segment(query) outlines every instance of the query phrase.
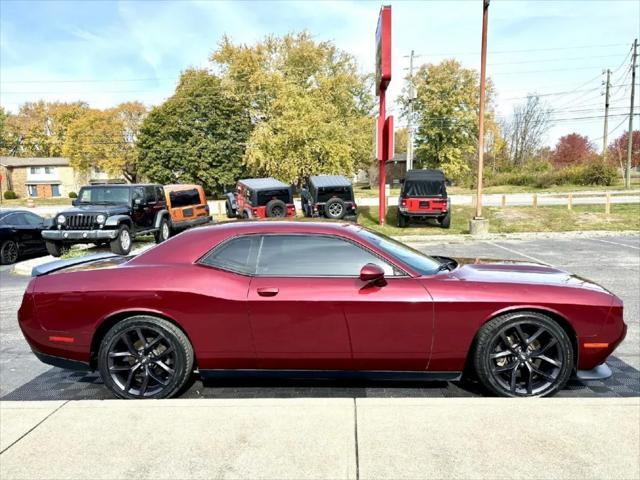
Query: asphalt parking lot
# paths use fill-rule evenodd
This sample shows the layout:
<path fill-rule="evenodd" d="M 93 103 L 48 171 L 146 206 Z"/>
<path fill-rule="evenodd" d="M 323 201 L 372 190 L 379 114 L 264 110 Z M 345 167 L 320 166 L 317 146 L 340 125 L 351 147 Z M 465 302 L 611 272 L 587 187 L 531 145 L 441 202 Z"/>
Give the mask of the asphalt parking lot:
<path fill-rule="evenodd" d="M 625 301 L 625 320 L 629 327 L 628 335 L 609 362 L 614 374 L 612 378 L 604 381 L 579 382 L 573 379 L 558 396 L 571 397 L 640 397 L 640 235 L 593 235 L 566 234 L 512 240 L 507 239 L 450 243 L 413 243 L 412 245 L 428 253 L 456 257 L 499 258 L 549 263 L 600 283 Z M 71 400 L 112 398 L 95 373 L 69 372 L 42 364 L 32 355 L 17 325 L 16 313 L 28 278 L 12 274 L 10 267 L 0 267 L 0 400 Z M 187 398 L 220 398 L 369 397 L 472 397 L 480 394 L 476 386 L 468 383 L 342 382 L 331 381 L 227 380 L 204 384 L 197 379 L 183 396 Z"/>

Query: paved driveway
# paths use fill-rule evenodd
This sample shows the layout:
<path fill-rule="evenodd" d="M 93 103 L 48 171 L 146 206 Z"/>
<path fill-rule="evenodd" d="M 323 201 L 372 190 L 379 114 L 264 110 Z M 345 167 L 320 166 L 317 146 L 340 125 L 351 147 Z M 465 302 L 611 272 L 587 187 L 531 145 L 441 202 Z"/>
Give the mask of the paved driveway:
<path fill-rule="evenodd" d="M 460 243 L 425 243 L 413 245 L 428 253 L 452 256 L 495 258 L 536 261 L 553 264 L 598 282 L 621 297 L 625 303 L 625 320 L 629 327 L 628 335 L 610 362 L 615 374 L 610 380 L 582 383 L 573 380 L 559 396 L 640 396 L 640 263 L 640 235 L 601 236 L 587 237 L 572 235 L 563 235 L 550 238 L 530 240 L 471 241 Z M 42 399 L 61 400 L 111 398 L 110 394 L 102 385 L 97 375 L 78 372 L 68 372 L 42 364 L 32 355 L 17 326 L 16 313 L 28 278 L 11 275 L 6 267 L 0 267 L 0 398 L 16 400 Z M 302 381 L 236 381 L 226 380 L 204 385 L 197 380 L 185 394 L 187 398 L 318 397 L 423 397 L 476 396 L 478 392 L 474 385 L 447 383 L 397 383 Z"/>

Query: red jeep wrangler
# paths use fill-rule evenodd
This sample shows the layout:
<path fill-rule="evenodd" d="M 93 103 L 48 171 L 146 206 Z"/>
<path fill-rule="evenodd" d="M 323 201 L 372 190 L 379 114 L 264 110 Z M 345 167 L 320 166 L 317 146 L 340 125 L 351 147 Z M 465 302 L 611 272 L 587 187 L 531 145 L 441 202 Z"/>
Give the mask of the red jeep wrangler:
<path fill-rule="evenodd" d="M 423 219 L 436 218 L 442 228 L 449 228 L 451 219 L 450 200 L 447 195 L 444 173 L 438 170 L 409 170 L 402 186 L 398 207 L 397 224 L 400 228 L 406 227 L 412 219 Z"/>
<path fill-rule="evenodd" d="M 238 181 L 235 192 L 226 193 L 226 214 L 228 218 L 243 218 L 296 217 L 296 212 L 293 197 L 292 187 L 273 178 L 261 178 L 259 179 L 243 179 Z"/>

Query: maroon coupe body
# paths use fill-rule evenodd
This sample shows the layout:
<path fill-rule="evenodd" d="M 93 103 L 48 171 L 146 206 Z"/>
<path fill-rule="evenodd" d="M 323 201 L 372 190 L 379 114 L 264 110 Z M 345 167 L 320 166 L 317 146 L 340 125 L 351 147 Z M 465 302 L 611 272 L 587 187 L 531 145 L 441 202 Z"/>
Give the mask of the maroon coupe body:
<path fill-rule="evenodd" d="M 185 232 L 133 258 L 115 256 L 36 275 L 27 288 L 19 313 L 19 325 L 33 350 L 44 362 L 71 367 L 98 368 L 100 347 L 109 331 L 128 318 L 144 316 L 162 319 L 176 327 L 188 340 L 193 352 L 193 368 L 202 373 L 221 371 L 291 371 L 421 373 L 427 378 L 458 379 L 467 366 L 483 326 L 495 319 L 520 312 L 539 314 L 558 325 L 571 341 L 571 370 L 590 370 L 602 363 L 625 336 L 622 301 L 599 285 L 546 265 L 426 257 L 422 264 L 437 267 L 428 274 L 415 268 L 415 259 L 388 239 L 352 224 L 297 222 L 234 222 Z M 342 267 L 335 275 L 330 272 L 333 250 L 341 266 L 350 262 L 340 251 L 356 248 L 368 261 L 354 272 Z M 523 356 L 510 337 L 493 356 Z M 525 347 L 542 333 L 532 330 L 522 336 Z M 296 270 L 288 271 L 277 263 L 295 257 Z M 304 249 L 306 244 L 318 254 L 307 261 Z M 326 251 L 326 242 L 343 242 Z M 325 267 L 317 267 L 319 254 Z M 142 344 L 153 343 L 150 338 L 143 338 Z M 524 387 L 535 395 L 534 386 Z M 245 263 L 254 266 L 245 271 Z"/>

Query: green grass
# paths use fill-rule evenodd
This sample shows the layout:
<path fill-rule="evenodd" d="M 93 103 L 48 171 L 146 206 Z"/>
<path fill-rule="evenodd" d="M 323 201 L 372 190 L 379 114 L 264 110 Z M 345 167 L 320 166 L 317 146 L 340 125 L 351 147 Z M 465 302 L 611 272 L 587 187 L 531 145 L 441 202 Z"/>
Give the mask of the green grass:
<path fill-rule="evenodd" d="M 610 216 L 604 214 L 604 205 L 576 205 L 571 212 L 564 206 L 546 206 L 535 209 L 531 207 L 484 207 L 483 215 L 490 220 L 490 233 L 549 232 L 561 232 L 595 230 L 610 230 L 614 231 L 631 230 L 640 230 L 640 204 L 612 204 Z M 474 214 L 474 208 L 465 206 L 454 206 L 452 212 L 451 229 L 442 229 L 435 222 L 411 224 L 409 228 L 397 228 L 396 207 L 390 207 L 386 219 L 386 224 L 382 228 L 378 224 L 377 207 L 360 207 L 359 224 L 392 236 L 416 235 L 469 234 L 469 221 Z"/>

